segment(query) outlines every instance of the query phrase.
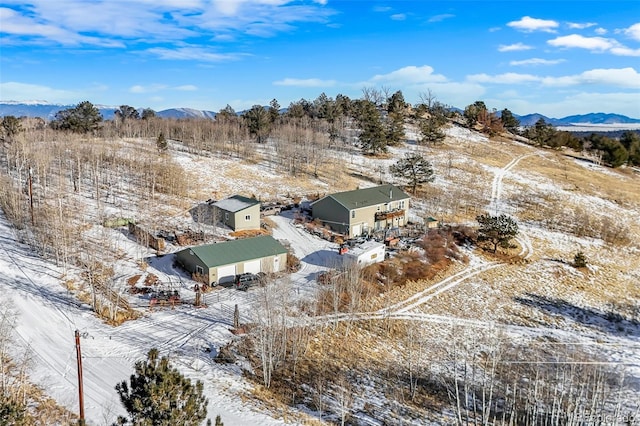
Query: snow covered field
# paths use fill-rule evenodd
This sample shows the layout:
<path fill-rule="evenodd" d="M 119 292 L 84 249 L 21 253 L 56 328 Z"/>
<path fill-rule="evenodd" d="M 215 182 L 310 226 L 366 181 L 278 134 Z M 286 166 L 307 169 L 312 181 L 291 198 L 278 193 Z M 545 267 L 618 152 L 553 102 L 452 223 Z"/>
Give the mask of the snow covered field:
<path fill-rule="evenodd" d="M 251 389 L 239 365 L 215 363 L 213 359 L 221 347 L 236 337 L 230 332 L 235 304 L 239 306 L 242 322 L 251 322 L 259 289 L 243 292 L 221 287 L 205 295 L 206 308 L 194 308 L 192 286 L 184 273 L 173 268 L 172 255 L 156 257 L 116 230 L 107 231 L 126 255 L 118 264 L 117 276 L 121 278 L 121 291 L 126 288 L 125 278 L 141 271 L 137 263 L 142 254 L 150 266 L 144 271 L 179 284 L 184 305 L 149 310 L 144 296 L 131 296 L 131 301 L 144 316 L 117 327 L 108 326 L 64 287 L 65 272 L 42 259 L 22 243 L 2 213 L 0 216 L 0 286 L 4 300 L 10 300 L 19 316 L 16 334 L 22 345 L 29 347 L 34 359 L 30 377 L 61 404 L 77 412 L 78 402 L 74 332 L 80 330 L 84 372 L 85 410 L 89 425 L 109 425 L 122 411 L 114 386 L 130 376 L 135 362 L 144 359 L 149 349 L 156 347 L 187 377 L 204 381 L 210 419 L 220 414 L 225 425 L 283 425 L 286 421 L 243 396 Z M 640 395 L 640 326 L 631 320 L 614 323 L 606 319 L 607 303 L 625 294 L 632 300 L 640 291 L 640 253 L 636 243 L 620 247 L 605 246 L 600 240 L 572 236 L 542 228 L 536 223 L 522 223 L 519 242 L 523 264 L 504 264 L 472 254 L 470 263 L 450 276 L 395 301 L 383 310 L 349 315 L 365 319 L 400 318 L 430 326 L 456 324 L 473 329 L 501 329 L 514 339 L 554 338 L 559 344 L 580 346 L 595 357 L 623 369 L 630 384 L 629 407 L 634 405 L 634 395 Z M 640 207 L 625 200 L 616 203 L 566 189 L 526 169 L 534 161 L 548 161 L 531 147 L 521 147 L 513 155 L 491 145 L 486 137 L 457 127 L 449 130 L 449 142 L 464 151 L 498 153 L 481 167 L 486 173 L 477 177 L 491 213 L 514 213 L 513 194 L 527 185 L 538 190 L 557 191 L 563 198 L 573 197 L 587 209 L 608 210 L 620 217 L 637 217 Z M 341 263 L 336 245 L 313 236 L 293 224 L 291 215 L 272 216 L 274 238 L 288 242 L 302 264 L 301 270 L 284 280 L 293 299 L 311 299 L 317 290 L 316 274 Z M 260 165 L 236 165 L 245 178 L 235 186 L 264 195 L 273 195 L 283 191 L 278 175 Z M 206 171 L 231 166 L 230 160 L 199 159 L 197 164 L 192 156 L 179 152 L 177 161 L 202 177 L 204 193 L 231 186 L 230 179 L 220 176 L 206 180 Z M 440 171 L 435 185 L 448 189 L 456 184 L 441 171 L 451 162 L 451 175 L 461 174 L 468 161 L 465 156 L 452 160 L 446 153 L 433 150 L 431 158 Z M 558 257 L 572 254 L 577 246 L 586 252 L 591 264 L 587 274 L 557 261 Z M 371 159 L 354 156 L 349 165 L 360 172 L 388 166 L 394 159 Z M 592 164 L 585 172 L 632 180 L 637 179 Z M 415 211 L 428 211 L 428 200 L 416 200 Z M 345 317 L 337 315 L 316 319 L 320 321 L 338 321 Z M 409 146 L 393 150 L 394 157 L 413 147 Z"/>
<path fill-rule="evenodd" d="M 22 345 L 29 348 L 34 357 L 30 377 L 61 404 L 78 413 L 78 389 L 74 332 L 80 330 L 86 417 L 89 425 L 107 425 L 112 423 L 117 415 L 124 414 L 114 386 L 131 376 L 135 362 L 146 358 L 148 350 L 155 347 L 189 378 L 203 381 L 209 404 L 208 412 L 212 419 L 219 413 L 227 426 L 284 424 L 267 413 L 261 413 L 256 406 L 241 396 L 250 390 L 242 376 L 241 366 L 214 363 L 213 359 L 219 348 L 234 338 L 232 332 L 234 305 L 239 304 L 242 322 L 251 322 L 251 307 L 257 296 L 256 291 L 241 292 L 231 288 L 218 288 L 204 296 L 206 307 L 196 308 L 192 305 L 195 295 L 184 281 L 180 290 L 184 304 L 171 308 L 143 309 L 143 317 L 116 327 L 109 326 L 96 318 L 89 305 L 82 304 L 62 287 L 63 271 L 36 256 L 29 248 L 16 240 L 16 234 L 4 216 L 0 214 L 0 285 L 4 300 L 10 301 L 19 316 L 16 334 Z M 272 218 L 279 226 L 274 231 L 274 237 L 290 243 L 295 253 L 302 261 L 302 268 L 290 277 L 290 290 L 293 298 L 310 297 L 315 293 L 315 277 L 318 272 L 338 265 L 337 245 L 317 238 L 294 226 L 291 217 L 280 216 Z M 182 272 L 173 268 L 171 254 L 158 258 L 150 257 L 147 271 L 161 277 L 187 281 Z M 124 239 L 121 243 L 131 255 L 129 268 L 134 264 L 134 256 L 140 249 L 135 242 Z"/>

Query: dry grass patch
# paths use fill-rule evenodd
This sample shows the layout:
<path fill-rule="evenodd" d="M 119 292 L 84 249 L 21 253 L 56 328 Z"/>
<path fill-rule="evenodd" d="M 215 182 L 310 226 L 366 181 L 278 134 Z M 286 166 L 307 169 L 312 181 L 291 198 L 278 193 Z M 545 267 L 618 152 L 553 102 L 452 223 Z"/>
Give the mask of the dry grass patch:
<path fill-rule="evenodd" d="M 640 179 L 635 175 L 626 173 L 622 170 L 609 168 L 602 166 L 595 168 L 589 168 L 579 163 L 584 160 L 578 160 L 557 152 L 545 152 L 545 155 L 531 156 L 518 164 L 518 168 L 536 174 L 544 176 L 553 182 L 574 190 L 578 190 L 582 195 L 589 195 L 605 199 L 624 206 L 637 208 L 640 203 L 640 192 L 637 188 Z"/>

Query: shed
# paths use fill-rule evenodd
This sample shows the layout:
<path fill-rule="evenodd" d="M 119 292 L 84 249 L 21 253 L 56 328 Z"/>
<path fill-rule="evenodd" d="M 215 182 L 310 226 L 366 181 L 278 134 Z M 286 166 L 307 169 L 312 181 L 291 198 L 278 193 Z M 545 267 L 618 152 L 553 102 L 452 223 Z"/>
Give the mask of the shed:
<path fill-rule="evenodd" d="M 243 273 L 278 272 L 286 269 L 287 249 L 271 236 L 260 236 L 258 237 L 242 239 L 192 247 L 176 252 L 176 259 L 186 271 L 192 274 L 197 274 L 205 278 L 208 283 L 213 285 L 233 281 L 235 275 Z"/>
<path fill-rule="evenodd" d="M 426 218 L 425 221 L 427 228 L 431 229 L 434 228 L 438 228 L 439 224 L 439 221 L 435 218 L 430 216 Z"/>
<path fill-rule="evenodd" d="M 364 242 L 360 245 L 348 250 L 344 255 L 344 259 L 345 263 L 356 264 L 361 268 L 370 264 L 382 262 L 385 258 L 385 244 L 372 240 Z"/>
<path fill-rule="evenodd" d="M 244 197 L 239 195 L 235 195 L 228 198 L 212 203 L 214 210 L 213 215 L 215 223 L 220 221 L 235 231 L 260 229 L 260 202 L 256 199 Z"/>

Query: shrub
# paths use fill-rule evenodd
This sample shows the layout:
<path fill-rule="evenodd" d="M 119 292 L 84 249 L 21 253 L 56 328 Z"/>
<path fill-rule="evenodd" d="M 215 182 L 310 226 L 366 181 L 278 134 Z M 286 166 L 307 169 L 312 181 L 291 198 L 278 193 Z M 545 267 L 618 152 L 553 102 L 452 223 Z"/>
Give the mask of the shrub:
<path fill-rule="evenodd" d="M 578 251 L 575 255 L 574 257 L 573 266 L 577 268 L 582 268 L 587 266 L 587 261 L 586 257 L 582 251 Z"/>

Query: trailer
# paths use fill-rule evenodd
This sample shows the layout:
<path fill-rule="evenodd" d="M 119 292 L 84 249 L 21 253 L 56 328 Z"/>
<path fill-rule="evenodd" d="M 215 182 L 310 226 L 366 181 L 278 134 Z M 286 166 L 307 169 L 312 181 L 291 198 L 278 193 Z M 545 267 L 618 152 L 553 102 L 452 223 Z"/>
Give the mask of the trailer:
<path fill-rule="evenodd" d="M 385 258 L 385 244 L 374 240 L 369 240 L 346 251 L 343 255 L 344 262 L 351 265 L 356 264 L 360 267 L 363 267 L 375 263 L 382 262 Z"/>

